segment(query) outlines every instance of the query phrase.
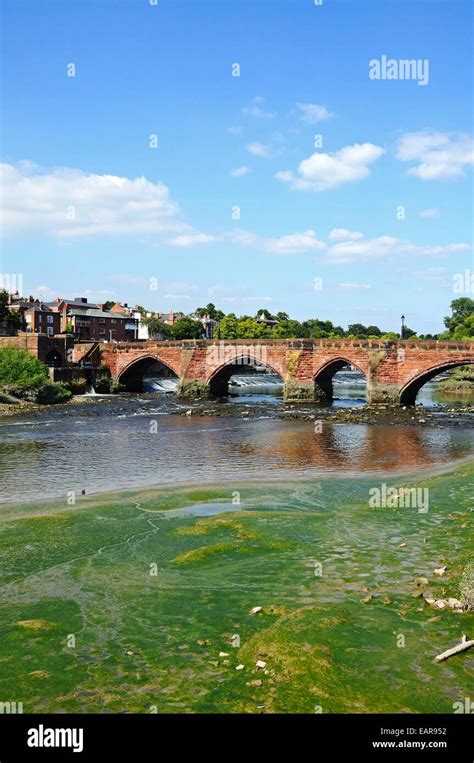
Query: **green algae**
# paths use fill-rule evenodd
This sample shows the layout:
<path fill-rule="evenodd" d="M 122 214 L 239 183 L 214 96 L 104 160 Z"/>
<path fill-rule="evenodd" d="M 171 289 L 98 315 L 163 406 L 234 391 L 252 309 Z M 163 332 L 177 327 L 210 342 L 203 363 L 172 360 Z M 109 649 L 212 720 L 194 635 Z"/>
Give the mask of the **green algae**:
<path fill-rule="evenodd" d="M 367 491 L 384 478 L 338 479 L 210 488 L 150 491 L 98 498 L 86 497 L 70 508 L 62 504 L 11 507 L 0 515 L 1 588 L 0 593 L 0 699 L 23 701 L 25 712 L 450 712 L 454 702 L 472 694 L 474 656 L 468 652 L 436 666 L 432 659 L 472 629 L 472 613 L 437 612 L 425 604 L 414 578 L 427 577 L 434 598 L 459 597 L 463 572 L 473 560 L 472 465 L 464 465 L 455 472 L 417 479 L 385 478 L 386 484 L 421 485 L 430 491 L 430 510 L 370 508 Z M 169 514 L 169 510 L 201 504 L 231 504 L 234 490 L 240 493 L 241 510 L 205 517 Z M 448 565 L 444 577 L 434 576 L 434 567 Z M 48 623 L 48 627 L 24 626 L 28 623 Z M 255 666 L 259 659 L 267 664 L 263 670 Z"/>

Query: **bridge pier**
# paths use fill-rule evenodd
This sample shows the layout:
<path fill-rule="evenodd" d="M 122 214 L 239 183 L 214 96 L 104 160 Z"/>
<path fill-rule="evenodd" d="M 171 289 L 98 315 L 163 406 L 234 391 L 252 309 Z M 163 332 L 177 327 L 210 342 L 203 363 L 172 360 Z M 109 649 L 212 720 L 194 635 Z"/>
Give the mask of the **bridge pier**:
<path fill-rule="evenodd" d="M 284 399 L 289 402 L 330 402 L 332 399 L 332 381 L 327 384 L 316 383 L 312 380 L 298 381 L 293 379 L 284 383 Z"/>
<path fill-rule="evenodd" d="M 374 382 L 369 379 L 367 383 L 366 401 L 368 406 L 375 405 L 400 405 L 399 385 Z"/>
<path fill-rule="evenodd" d="M 210 395 L 210 385 L 207 383 L 199 380 L 183 378 L 185 379 L 180 379 L 177 385 L 176 392 L 177 397 L 184 399 L 207 399 Z"/>

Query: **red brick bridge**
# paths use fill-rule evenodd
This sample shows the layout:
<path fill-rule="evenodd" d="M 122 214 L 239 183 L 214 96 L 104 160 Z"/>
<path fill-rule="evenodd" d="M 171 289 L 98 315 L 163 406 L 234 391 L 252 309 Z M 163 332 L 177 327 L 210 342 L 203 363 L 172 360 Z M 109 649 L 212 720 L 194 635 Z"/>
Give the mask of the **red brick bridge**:
<path fill-rule="evenodd" d="M 280 375 L 284 384 L 284 395 L 287 400 L 303 401 L 328 399 L 332 398 L 332 376 L 348 363 L 362 372 L 367 379 L 367 400 L 369 404 L 386 403 L 414 404 L 419 389 L 428 381 L 440 373 L 461 365 L 474 363 L 474 341 L 404 341 L 317 339 L 280 339 L 275 340 L 243 340 L 221 341 L 192 340 L 174 341 L 146 341 L 131 343 L 101 344 L 101 363 L 109 368 L 112 378 L 121 382 L 128 390 L 142 390 L 143 378 L 157 362 L 166 368 L 168 373 L 178 378 L 178 394 L 183 397 L 201 397 L 227 394 L 229 378 L 234 374 L 244 372 L 246 367 L 261 365 Z"/>

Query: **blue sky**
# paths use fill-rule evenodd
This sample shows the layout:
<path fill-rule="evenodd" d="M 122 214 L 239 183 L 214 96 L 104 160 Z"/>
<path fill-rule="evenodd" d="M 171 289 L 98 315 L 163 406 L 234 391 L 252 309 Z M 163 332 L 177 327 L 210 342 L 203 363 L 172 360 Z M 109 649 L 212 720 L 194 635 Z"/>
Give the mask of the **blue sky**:
<path fill-rule="evenodd" d="M 86 295 L 91 300 L 117 299 L 159 310 L 190 310 L 211 300 L 226 312 L 254 314 L 258 307 L 285 311 L 297 318 L 319 317 L 343 325 L 356 321 L 397 331 L 401 312 L 418 332 L 439 331 L 453 297 L 453 275 L 472 267 L 472 145 L 471 2 L 435 0 L 324 0 L 320 7 L 311 0 L 167 0 L 77 1 L 3 0 L 3 93 L 4 231 L 1 272 L 23 274 L 24 292 L 42 293 L 45 298 Z M 368 62 L 382 57 L 428 61 L 429 78 L 424 86 L 415 79 L 370 79 Z M 240 65 L 240 76 L 232 76 L 232 65 Z M 75 76 L 68 76 L 68 64 L 75 64 Z M 158 148 L 149 146 L 155 134 Z"/>

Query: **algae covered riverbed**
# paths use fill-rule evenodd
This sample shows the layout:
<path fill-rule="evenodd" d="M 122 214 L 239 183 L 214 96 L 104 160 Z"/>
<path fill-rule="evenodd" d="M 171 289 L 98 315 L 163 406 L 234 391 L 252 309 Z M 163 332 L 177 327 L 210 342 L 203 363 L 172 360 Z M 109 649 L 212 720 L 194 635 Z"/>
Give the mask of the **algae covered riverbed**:
<path fill-rule="evenodd" d="M 343 712 L 453 712 L 453 703 L 472 695 L 474 656 L 470 651 L 437 666 L 431 660 L 471 630 L 473 614 L 434 610 L 425 603 L 413 580 L 424 575 L 435 598 L 459 595 L 461 573 L 473 556 L 473 464 L 461 464 L 456 471 L 429 475 L 301 480 L 292 484 L 266 483 L 173 489 L 82 498 L 73 507 L 63 503 L 2 507 L 0 531 L 1 569 L 0 611 L 1 653 L 0 696 L 23 704 L 25 712 Z M 428 488 L 430 509 L 370 507 L 369 490 L 382 484 Z M 435 576 L 433 569 L 448 564 L 444 577 Z"/>

